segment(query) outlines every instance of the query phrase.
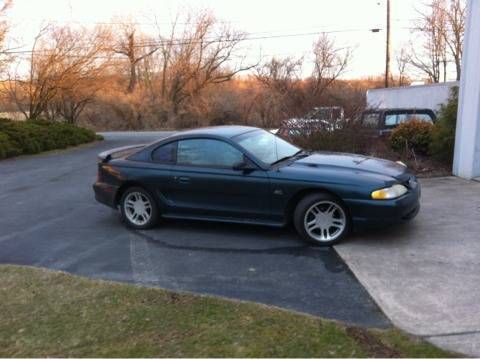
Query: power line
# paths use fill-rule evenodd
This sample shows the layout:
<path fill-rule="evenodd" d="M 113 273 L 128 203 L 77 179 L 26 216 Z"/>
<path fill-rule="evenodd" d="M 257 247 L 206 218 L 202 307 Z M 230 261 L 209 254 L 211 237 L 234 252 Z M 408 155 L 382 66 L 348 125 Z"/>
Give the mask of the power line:
<path fill-rule="evenodd" d="M 204 43 L 208 41 L 211 43 L 226 43 L 230 42 L 253 41 L 271 39 L 275 39 L 296 37 L 313 36 L 325 34 L 356 32 L 377 32 L 384 29 L 378 28 L 358 28 L 356 29 L 348 29 L 334 30 L 299 33 L 276 35 L 254 36 L 242 38 L 230 39 L 232 38 L 220 39 L 204 39 L 201 41 L 192 39 L 153 41 L 138 43 L 133 46 L 136 48 L 146 48 L 167 45 L 177 46 L 180 45 L 192 45 Z M 2 54 L 27 54 L 44 52 L 48 54 L 56 49 L 43 49 L 41 50 L 26 50 L 6 51 Z M 83 46 L 81 47 L 71 48 L 74 50 L 91 49 L 92 47 Z"/>
<path fill-rule="evenodd" d="M 365 29 L 351 29 L 335 30 L 323 31 L 300 33 L 289 34 L 275 35 L 271 35 L 247 37 L 240 39 L 219 39 L 205 40 L 214 43 L 249 41 L 263 40 L 267 39 L 288 38 L 295 37 L 312 36 L 335 33 L 360 32 L 373 32 L 373 30 L 383 30 L 379 29 L 363 28 Z M 200 44 L 202 41 L 195 42 L 188 40 L 160 41 L 146 42 L 135 46 L 142 47 L 151 47 L 165 45 L 177 45 Z"/>

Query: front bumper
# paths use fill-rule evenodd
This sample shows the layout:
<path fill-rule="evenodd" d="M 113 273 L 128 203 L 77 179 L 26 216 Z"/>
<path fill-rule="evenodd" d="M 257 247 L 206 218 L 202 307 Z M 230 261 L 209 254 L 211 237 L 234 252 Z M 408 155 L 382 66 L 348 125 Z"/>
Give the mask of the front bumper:
<path fill-rule="evenodd" d="M 116 195 L 119 187 L 100 182 L 96 182 L 93 186 L 93 188 L 95 195 L 95 199 L 99 202 L 108 206 L 116 209 L 117 205 L 116 200 Z"/>
<path fill-rule="evenodd" d="M 418 213 L 420 209 L 420 199 L 421 189 L 419 183 L 415 188 L 411 189 L 404 195 L 396 199 L 390 200 L 347 200 L 346 202 L 350 210 L 354 229 L 377 228 L 408 221 L 414 218 Z"/>

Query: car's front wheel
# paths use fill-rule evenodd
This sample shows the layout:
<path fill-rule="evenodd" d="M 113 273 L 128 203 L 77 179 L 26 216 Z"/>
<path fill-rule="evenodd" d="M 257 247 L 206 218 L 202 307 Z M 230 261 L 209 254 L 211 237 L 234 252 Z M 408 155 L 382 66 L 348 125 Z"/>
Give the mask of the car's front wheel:
<path fill-rule="evenodd" d="M 337 243 L 343 239 L 348 233 L 350 229 L 350 222 L 347 211 L 342 202 L 333 196 L 326 193 L 316 193 L 307 196 L 300 201 L 295 209 L 294 218 L 294 222 L 297 232 L 307 241 L 314 244 L 324 246 L 329 246 Z"/>
<path fill-rule="evenodd" d="M 121 198 L 120 205 L 122 220 L 130 227 L 136 229 L 147 229 L 152 227 L 156 224 L 158 217 L 158 209 L 151 195 L 145 190 L 139 187 L 131 187 L 124 192 Z"/>

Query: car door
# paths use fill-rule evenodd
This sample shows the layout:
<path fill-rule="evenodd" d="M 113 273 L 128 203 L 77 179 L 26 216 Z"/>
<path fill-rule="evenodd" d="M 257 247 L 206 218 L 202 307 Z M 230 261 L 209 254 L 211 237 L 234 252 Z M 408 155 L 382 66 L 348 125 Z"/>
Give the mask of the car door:
<path fill-rule="evenodd" d="M 207 138 L 190 138 L 177 141 L 177 149 L 176 162 L 171 171 L 171 185 L 166 195 L 170 208 L 171 214 L 198 217 L 233 218 L 256 221 L 256 220 L 265 221 L 270 218 L 270 183 L 267 174 L 261 169 L 256 166 L 247 171 L 233 168 L 244 159 L 244 154 L 231 144 L 219 139 Z"/>
<path fill-rule="evenodd" d="M 172 186 L 172 179 L 171 170 L 176 158 L 176 142 L 168 142 L 160 145 L 151 151 L 151 157 L 148 162 L 141 162 L 142 166 L 138 176 L 136 179 L 147 187 L 155 196 L 161 211 L 163 213 L 168 210 L 168 206 L 167 195 Z"/>

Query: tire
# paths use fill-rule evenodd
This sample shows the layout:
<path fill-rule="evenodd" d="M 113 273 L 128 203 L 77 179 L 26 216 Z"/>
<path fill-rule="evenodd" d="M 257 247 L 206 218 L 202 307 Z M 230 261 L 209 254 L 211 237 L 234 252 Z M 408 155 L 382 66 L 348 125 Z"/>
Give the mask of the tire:
<path fill-rule="evenodd" d="M 315 193 L 305 196 L 297 205 L 294 212 L 294 224 L 297 231 L 301 237 L 309 243 L 321 246 L 331 246 L 343 240 L 348 234 L 350 230 L 350 220 L 348 212 L 344 204 L 337 198 L 327 193 Z"/>
<path fill-rule="evenodd" d="M 159 211 L 152 195 L 144 189 L 140 187 L 129 187 L 123 194 L 120 201 L 120 209 L 122 221 L 129 227 L 135 229 L 140 229 L 140 230 L 152 228 L 158 223 Z"/>

